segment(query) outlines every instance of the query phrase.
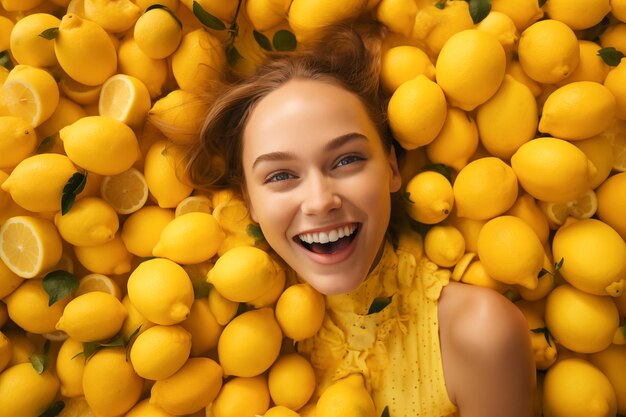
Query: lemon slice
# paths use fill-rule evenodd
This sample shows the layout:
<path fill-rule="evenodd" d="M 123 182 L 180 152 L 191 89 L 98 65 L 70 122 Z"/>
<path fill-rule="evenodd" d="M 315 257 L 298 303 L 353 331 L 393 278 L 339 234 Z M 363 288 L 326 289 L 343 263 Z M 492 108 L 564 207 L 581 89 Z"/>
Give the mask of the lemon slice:
<path fill-rule="evenodd" d="M 118 284 L 114 280 L 103 274 L 92 273 L 87 275 L 80 279 L 78 288 L 75 293 L 75 297 L 89 292 L 99 291 L 110 294 L 121 300 L 121 290 Z"/>
<path fill-rule="evenodd" d="M 22 278 L 32 278 L 55 265 L 60 261 L 62 254 L 62 241 L 53 223 L 41 218 L 30 216 L 15 216 L 5 221 L 0 229 L 0 257 L 9 269 Z"/>
<path fill-rule="evenodd" d="M 100 115 L 109 116 L 127 124 L 132 127 L 137 127 L 141 125 L 145 119 L 151 107 L 150 93 L 145 84 L 137 78 L 126 74 L 116 74 L 105 81 L 100 92 L 98 108 Z"/>
<path fill-rule="evenodd" d="M 564 203 L 539 202 L 539 204 L 550 220 L 557 225 L 562 225 L 569 216 L 579 219 L 587 219 L 594 215 L 598 207 L 598 203 L 596 195 L 593 190 L 590 190 L 578 198 Z"/>
<path fill-rule="evenodd" d="M 191 196 L 184 199 L 178 204 L 175 210 L 175 216 L 177 217 L 183 214 L 191 212 L 202 212 L 212 214 L 213 208 L 211 199 L 209 197 L 201 195 Z"/>
<path fill-rule="evenodd" d="M 18 65 L 9 72 L 2 89 L 2 93 L 4 100 L 4 104 L 10 115 L 19 117 L 29 122 L 33 127 L 37 127 L 53 114 L 57 106 L 59 99 L 59 89 L 55 80 L 48 72 L 42 69 L 25 65 Z"/>
<path fill-rule="evenodd" d="M 133 167 L 128 170 L 116 175 L 106 176 L 102 179 L 101 188 L 101 196 L 105 201 L 111 205 L 118 214 L 129 214 L 138 210 L 143 207 L 147 200 L 149 195 L 147 183 L 142 173 Z"/>

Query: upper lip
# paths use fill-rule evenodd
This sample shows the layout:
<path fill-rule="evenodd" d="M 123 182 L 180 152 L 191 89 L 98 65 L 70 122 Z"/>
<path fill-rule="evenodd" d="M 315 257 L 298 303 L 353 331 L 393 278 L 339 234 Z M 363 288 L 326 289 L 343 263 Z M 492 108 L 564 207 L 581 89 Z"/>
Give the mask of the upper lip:
<path fill-rule="evenodd" d="M 294 235 L 294 238 L 298 238 L 301 235 L 309 233 L 314 233 L 327 232 L 335 229 L 353 224 L 361 224 L 357 222 L 344 222 L 342 223 L 338 223 L 330 226 L 326 226 L 318 228 L 305 230 L 298 233 Z"/>

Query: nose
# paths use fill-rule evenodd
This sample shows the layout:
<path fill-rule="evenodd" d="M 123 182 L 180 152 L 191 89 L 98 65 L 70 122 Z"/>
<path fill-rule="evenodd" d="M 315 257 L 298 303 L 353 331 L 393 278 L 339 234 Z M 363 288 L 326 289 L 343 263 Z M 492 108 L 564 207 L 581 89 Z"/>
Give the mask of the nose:
<path fill-rule="evenodd" d="M 323 215 L 341 207 L 342 204 L 340 196 L 336 192 L 335 187 L 332 180 L 327 179 L 323 174 L 309 176 L 307 183 L 307 187 L 304 187 L 305 196 L 304 194 L 301 205 L 302 212 L 307 215 Z"/>

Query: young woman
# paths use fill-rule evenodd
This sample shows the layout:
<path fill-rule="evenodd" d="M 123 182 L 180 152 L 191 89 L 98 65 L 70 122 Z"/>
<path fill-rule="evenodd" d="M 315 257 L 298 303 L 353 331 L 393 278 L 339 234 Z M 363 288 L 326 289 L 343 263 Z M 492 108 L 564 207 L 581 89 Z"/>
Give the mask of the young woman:
<path fill-rule="evenodd" d="M 316 336 L 300 343 L 297 349 L 310 358 L 318 374 L 318 392 L 351 373 L 362 373 L 379 415 L 386 406 L 391 417 L 432 417 L 458 415 L 465 417 L 528 417 L 533 413 L 534 369 L 526 319 L 508 299 L 490 290 L 449 281 L 449 272 L 440 270 L 423 255 L 420 237 L 402 222 L 390 224 L 393 193 L 401 188 L 396 150 L 385 121 L 385 105 L 378 85 L 380 50 L 384 30 L 376 25 L 361 33 L 339 24 L 313 45 L 298 52 L 271 56 L 254 76 L 226 85 L 214 99 L 200 139 L 189 153 L 188 173 L 197 187 L 206 188 L 225 186 L 241 189 L 253 219 L 258 222 L 270 247 L 304 280 L 326 296 L 327 314 L 323 326 Z M 380 311 L 368 315 L 368 308 L 377 297 L 392 301 Z"/>

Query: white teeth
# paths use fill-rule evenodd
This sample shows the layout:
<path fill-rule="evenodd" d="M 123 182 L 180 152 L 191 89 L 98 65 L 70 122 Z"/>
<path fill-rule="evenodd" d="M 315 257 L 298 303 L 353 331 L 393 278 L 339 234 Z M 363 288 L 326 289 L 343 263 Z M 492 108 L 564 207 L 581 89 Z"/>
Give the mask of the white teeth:
<path fill-rule="evenodd" d="M 315 243 L 323 243 L 334 242 L 341 238 L 351 235 L 357 228 L 356 224 L 350 224 L 327 232 L 311 233 L 305 233 L 298 236 L 300 240 L 308 244 Z"/>

